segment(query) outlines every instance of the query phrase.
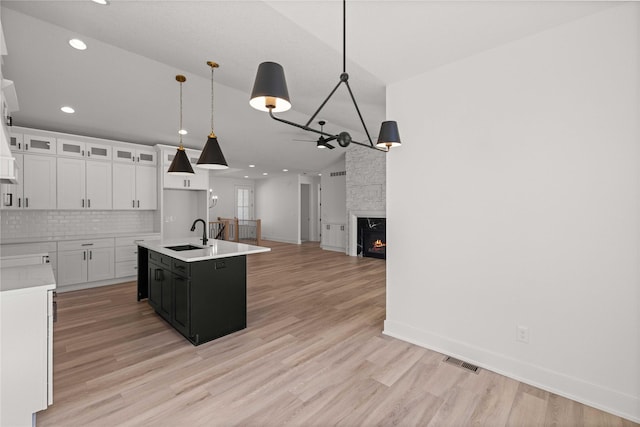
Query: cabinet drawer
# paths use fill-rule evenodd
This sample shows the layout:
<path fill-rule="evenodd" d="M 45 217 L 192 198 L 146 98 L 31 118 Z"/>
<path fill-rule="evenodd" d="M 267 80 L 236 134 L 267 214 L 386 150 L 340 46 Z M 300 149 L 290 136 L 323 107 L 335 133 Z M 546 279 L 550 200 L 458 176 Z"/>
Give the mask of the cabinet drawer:
<path fill-rule="evenodd" d="M 149 250 L 148 255 L 149 262 L 151 262 L 165 266 L 170 268 L 171 266 L 171 262 L 172 258 L 168 256 Z"/>
<path fill-rule="evenodd" d="M 124 277 L 133 276 L 137 275 L 138 268 L 137 261 L 126 261 L 122 262 L 117 262 L 115 266 L 115 277 L 118 278 Z"/>
<path fill-rule="evenodd" d="M 190 263 L 189 263 L 179 260 L 171 258 L 172 266 L 171 264 L 171 269 L 173 273 L 183 276 L 188 277 L 190 277 L 191 273 L 190 268 Z"/>
<path fill-rule="evenodd" d="M 121 246 L 134 245 L 141 241 L 152 240 L 160 240 L 160 234 L 146 234 L 144 235 L 137 235 L 133 236 L 119 237 L 115 238 L 115 247 Z"/>
<path fill-rule="evenodd" d="M 78 240 L 58 242 L 58 251 L 64 251 L 84 249 L 110 248 L 114 247 L 114 238 L 106 238 L 104 239 Z"/>
<path fill-rule="evenodd" d="M 115 248 L 115 258 L 116 262 L 132 261 L 135 262 L 137 261 L 138 245 L 128 245 L 126 246 L 119 246 Z"/>

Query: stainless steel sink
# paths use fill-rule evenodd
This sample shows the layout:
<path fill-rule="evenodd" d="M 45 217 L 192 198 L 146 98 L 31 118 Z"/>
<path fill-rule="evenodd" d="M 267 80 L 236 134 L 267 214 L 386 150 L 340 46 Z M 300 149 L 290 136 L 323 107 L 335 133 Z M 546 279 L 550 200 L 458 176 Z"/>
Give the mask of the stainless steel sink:
<path fill-rule="evenodd" d="M 185 251 L 197 249 L 202 249 L 202 247 L 196 246 L 194 246 L 190 244 L 184 244 L 186 245 L 168 246 L 164 248 L 176 251 Z"/>

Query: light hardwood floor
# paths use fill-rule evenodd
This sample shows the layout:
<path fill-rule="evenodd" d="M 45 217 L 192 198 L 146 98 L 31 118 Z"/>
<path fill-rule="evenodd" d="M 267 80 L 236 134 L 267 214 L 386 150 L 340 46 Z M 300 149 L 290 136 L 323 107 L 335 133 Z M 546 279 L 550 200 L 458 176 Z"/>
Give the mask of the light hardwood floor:
<path fill-rule="evenodd" d="M 248 256 L 248 328 L 195 348 L 151 310 L 146 301 L 136 302 L 136 283 L 131 283 L 59 294 L 54 337 L 54 405 L 36 416 L 38 426 L 155 426 L 236 425 L 293 426 L 358 425 L 456 426 L 473 425 L 496 426 L 630 426 L 634 423 L 482 369 L 477 375 L 442 362 L 444 355 L 381 334 L 385 312 L 385 262 L 380 260 L 350 257 L 334 252 L 323 251 L 315 244 L 292 245 L 264 241 L 273 252 Z"/>

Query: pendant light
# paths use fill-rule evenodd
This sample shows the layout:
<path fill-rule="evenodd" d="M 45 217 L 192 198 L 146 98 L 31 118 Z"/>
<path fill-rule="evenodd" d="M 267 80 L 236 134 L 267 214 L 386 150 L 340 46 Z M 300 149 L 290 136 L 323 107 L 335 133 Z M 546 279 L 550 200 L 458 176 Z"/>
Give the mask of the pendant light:
<path fill-rule="evenodd" d="M 208 169 L 227 169 L 228 167 L 226 160 L 222 152 L 216 136 L 213 129 L 214 125 L 214 83 L 213 79 L 214 69 L 220 67 L 217 63 L 209 60 L 207 63 L 211 69 L 211 133 L 209 134 L 203 150 L 197 162 L 196 167 Z"/>
<path fill-rule="evenodd" d="M 186 77 L 182 75 L 176 75 L 176 81 L 178 81 L 180 85 L 180 105 L 179 128 L 179 145 L 175 156 L 168 170 L 168 173 L 174 175 L 193 175 L 194 172 L 184 148 L 182 141 L 182 84 L 186 81 Z"/>

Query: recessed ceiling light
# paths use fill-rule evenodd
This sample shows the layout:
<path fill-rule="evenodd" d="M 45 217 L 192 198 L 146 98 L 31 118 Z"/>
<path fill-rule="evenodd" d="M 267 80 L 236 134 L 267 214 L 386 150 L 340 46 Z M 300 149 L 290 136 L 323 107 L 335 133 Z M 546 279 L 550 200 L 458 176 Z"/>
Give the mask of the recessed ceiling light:
<path fill-rule="evenodd" d="M 285 172 L 288 172 L 288 169 L 284 169 L 281 171 Z"/>
<path fill-rule="evenodd" d="M 75 113 L 75 111 L 72 107 L 68 106 L 63 106 L 62 108 L 61 106 L 61 111 L 63 111 L 65 113 L 70 114 Z"/>
<path fill-rule="evenodd" d="M 254 164 L 250 164 L 249 166 L 250 168 L 254 168 L 256 166 Z"/>
<path fill-rule="evenodd" d="M 265 172 L 261 175 L 267 176 L 269 174 Z"/>
<path fill-rule="evenodd" d="M 177 132 L 181 135 L 185 135 L 188 134 L 188 131 L 184 129 L 182 129 Z"/>
<path fill-rule="evenodd" d="M 320 173 L 318 173 L 318 176 L 322 176 L 322 174 Z"/>
<path fill-rule="evenodd" d="M 69 40 L 69 44 L 74 48 L 78 50 L 86 50 L 87 48 L 87 46 L 82 40 L 75 38 Z"/>
<path fill-rule="evenodd" d="M 245 175 L 244 178 L 248 178 L 250 177 Z"/>
<path fill-rule="evenodd" d="M 91 0 L 95 3 L 101 5 L 107 5 L 109 4 L 108 0 Z"/>

